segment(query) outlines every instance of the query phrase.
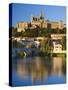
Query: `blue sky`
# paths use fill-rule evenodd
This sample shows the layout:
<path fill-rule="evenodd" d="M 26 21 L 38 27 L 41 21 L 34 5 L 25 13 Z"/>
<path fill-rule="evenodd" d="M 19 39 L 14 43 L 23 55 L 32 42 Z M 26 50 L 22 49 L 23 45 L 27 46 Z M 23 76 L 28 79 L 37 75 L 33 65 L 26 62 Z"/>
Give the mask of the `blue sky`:
<path fill-rule="evenodd" d="M 31 18 L 31 14 L 34 14 L 35 16 L 39 16 L 42 10 L 43 14 L 44 12 L 45 20 L 55 21 L 62 20 L 65 24 L 66 22 L 66 7 L 64 6 L 52 6 L 48 5 L 50 6 L 46 5 L 41 5 L 27 4 L 20 4 L 14 3 L 12 6 L 12 26 L 16 26 L 16 22 L 17 23 L 21 21 L 30 22 Z"/>

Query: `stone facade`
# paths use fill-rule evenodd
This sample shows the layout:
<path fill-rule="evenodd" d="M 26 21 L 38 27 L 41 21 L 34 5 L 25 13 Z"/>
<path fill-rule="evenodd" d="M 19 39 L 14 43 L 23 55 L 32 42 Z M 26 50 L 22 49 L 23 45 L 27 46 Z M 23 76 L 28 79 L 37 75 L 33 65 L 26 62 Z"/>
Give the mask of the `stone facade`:
<path fill-rule="evenodd" d="M 64 27 L 64 25 L 62 21 L 57 21 L 55 22 L 51 22 L 51 28 L 54 29 L 58 29 L 56 28 L 60 29 L 63 29 Z"/>
<path fill-rule="evenodd" d="M 18 32 L 25 31 L 25 29 L 29 28 L 28 27 L 28 23 L 26 22 L 19 22 L 19 24 L 18 22 L 16 26 L 18 31 Z"/>

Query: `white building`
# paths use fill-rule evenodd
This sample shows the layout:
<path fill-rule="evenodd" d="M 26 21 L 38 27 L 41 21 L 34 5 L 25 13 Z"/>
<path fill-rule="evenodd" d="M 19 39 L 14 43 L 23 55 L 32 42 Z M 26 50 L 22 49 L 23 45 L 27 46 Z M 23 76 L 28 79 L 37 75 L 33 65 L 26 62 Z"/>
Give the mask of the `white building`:
<path fill-rule="evenodd" d="M 62 50 L 62 45 L 61 44 L 56 42 L 55 40 L 53 43 L 53 52 L 56 53 L 60 53 Z"/>
<path fill-rule="evenodd" d="M 36 48 L 39 48 L 40 44 L 40 42 L 38 41 L 34 41 L 34 44 Z"/>

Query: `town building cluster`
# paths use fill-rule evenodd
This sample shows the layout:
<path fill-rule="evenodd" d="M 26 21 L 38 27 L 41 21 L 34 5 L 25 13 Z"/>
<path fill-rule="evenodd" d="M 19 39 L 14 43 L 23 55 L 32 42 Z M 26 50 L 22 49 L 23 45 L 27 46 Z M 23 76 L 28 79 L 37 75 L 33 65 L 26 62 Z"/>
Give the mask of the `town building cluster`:
<path fill-rule="evenodd" d="M 17 30 L 18 32 L 25 31 L 26 28 L 27 30 L 30 25 L 30 29 L 34 29 L 38 27 L 42 28 L 46 28 L 47 29 L 48 28 L 55 29 L 59 28 L 57 29 L 63 29 L 65 27 L 65 23 L 64 25 L 63 21 L 53 21 L 45 20 L 44 15 L 42 12 L 41 13 L 38 17 L 34 15 L 31 15 L 31 22 L 19 22 L 16 24 Z"/>

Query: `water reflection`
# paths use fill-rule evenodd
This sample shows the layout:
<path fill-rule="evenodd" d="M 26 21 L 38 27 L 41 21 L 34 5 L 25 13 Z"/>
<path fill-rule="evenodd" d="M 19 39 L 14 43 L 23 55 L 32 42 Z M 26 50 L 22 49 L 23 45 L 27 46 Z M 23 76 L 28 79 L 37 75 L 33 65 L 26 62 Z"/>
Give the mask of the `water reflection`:
<path fill-rule="evenodd" d="M 64 58 L 58 57 L 53 57 L 52 62 L 52 74 L 55 75 L 61 76 L 63 74 L 63 70 L 62 70 L 64 62 Z"/>
<path fill-rule="evenodd" d="M 18 75 L 21 79 L 22 81 L 24 78 L 25 81 L 28 80 L 29 76 L 30 76 L 32 84 L 32 85 L 39 84 L 45 84 L 47 81 L 50 75 L 51 76 L 59 76 L 57 77 L 61 76 L 60 77 L 65 74 L 64 73 L 63 71 L 64 69 L 63 70 L 65 63 L 65 59 L 61 57 L 50 57 L 52 58 L 46 57 L 40 57 L 36 56 L 38 57 L 27 58 L 22 60 L 18 60 L 17 62 L 17 66 L 16 71 Z"/>
<path fill-rule="evenodd" d="M 38 57 L 35 57 L 32 63 L 31 72 L 32 78 L 32 82 L 34 85 L 37 80 L 41 82 L 39 83 L 45 83 L 43 82 L 45 77 L 46 79 L 48 75 L 48 70 L 46 66 L 45 67 L 45 62 L 42 61 L 42 58 Z"/>

